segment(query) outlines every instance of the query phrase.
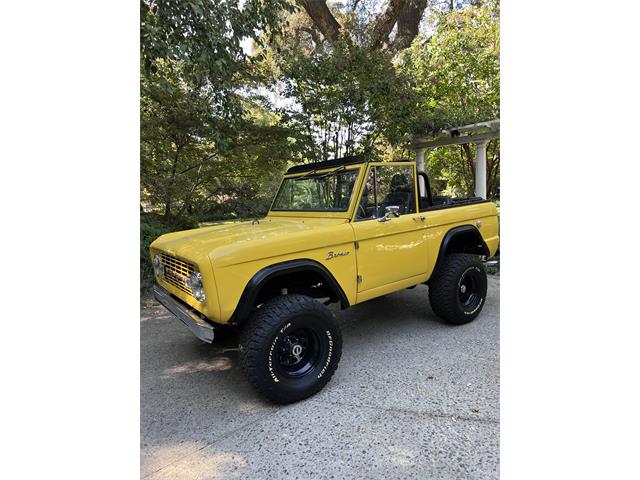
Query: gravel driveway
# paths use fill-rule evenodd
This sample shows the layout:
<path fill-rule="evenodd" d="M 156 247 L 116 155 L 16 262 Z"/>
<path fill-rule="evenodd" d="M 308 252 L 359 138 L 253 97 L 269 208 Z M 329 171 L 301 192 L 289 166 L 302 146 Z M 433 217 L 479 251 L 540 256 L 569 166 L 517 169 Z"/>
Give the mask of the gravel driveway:
<path fill-rule="evenodd" d="M 141 477 L 149 479 L 190 479 L 239 478 L 262 479 L 348 479 L 353 478 L 418 479 L 499 478 L 499 277 L 489 275 L 489 296 L 483 312 L 475 322 L 457 328 L 439 322 L 428 305 L 426 286 L 418 286 L 335 313 L 343 326 L 343 355 L 336 374 L 324 390 L 308 400 L 284 407 L 270 405 L 259 398 L 249 386 L 239 369 L 237 348 L 232 339 L 211 345 L 202 343 L 160 306 L 143 306 L 141 313 Z"/>

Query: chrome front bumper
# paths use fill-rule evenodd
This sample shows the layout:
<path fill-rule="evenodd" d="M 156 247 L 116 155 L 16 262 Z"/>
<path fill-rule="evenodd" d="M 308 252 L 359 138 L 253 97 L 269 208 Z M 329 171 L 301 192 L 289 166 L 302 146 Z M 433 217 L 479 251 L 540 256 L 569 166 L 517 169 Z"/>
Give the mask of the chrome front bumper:
<path fill-rule="evenodd" d="M 172 297 L 170 293 L 165 289 L 158 285 L 154 285 L 153 291 L 155 299 L 166 308 L 184 324 L 188 327 L 195 336 L 201 340 L 208 343 L 212 343 L 214 339 L 214 327 L 206 322 L 195 313 L 186 305 Z"/>

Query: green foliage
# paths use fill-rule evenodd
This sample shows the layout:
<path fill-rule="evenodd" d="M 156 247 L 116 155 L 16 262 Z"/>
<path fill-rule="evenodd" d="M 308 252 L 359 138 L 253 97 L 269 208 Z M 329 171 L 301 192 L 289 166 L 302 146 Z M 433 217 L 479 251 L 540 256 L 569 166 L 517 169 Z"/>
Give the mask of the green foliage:
<path fill-rule="evenodd" d="M 186 215 L 208 218 L 222 216 L 218 204 L 227 203 L 227 213 L 232 216 L 242 216 L 264 210 L 264 202 L 250 203 L 255 199 L 257 190 L 270 185 L 274 178 L 278 178 L 287 162 L 295 160 L 299 150 L 293 130 L 280 125 L 279 116 L 262 108 L 243 88 L 256 80 L 248 59 L 238 43 L 245 35 L 259 40 L 279 27 L 278 16 L 291 7 L 283 1 L 263 2 L 248 0 L 240 9 L 236 2 L 175 2 L 143 3 L 147 8 L 142 23 L 143 44 L 141 51 L 141 202 L 146 210 L 162 211 L 166 221 Z"/>
<path fill-rule="evenodd" d="M 403 75 L 411 79 L 414 92 L 418 99 L 416 114 L 407 127 L 411 133 L 422 133 L 499 118 L 499 89 L 500 81 L 499 58 L 499 3 L 487 1 L 477 6 L 470 6 L 460 11 L 435 14 L 436 29 L 431 37 L 419 36 L 400 57 L 398 68 Z M 442 187 L 445 194 L 469 195 L 473 194 L 475 149 L 471 146 L 452 146 L 439 148 L 430 155 L 428 166 L 431 176 L 445 181 Z M 488 146 L 488 197 L 493 198 L 499 195 L 499 141 L 491 141 Z"/>
<path fill-rule="evenodd" d="M 395 119 L 403 105 L 397 101 L 403 97 L 400 93 L 403 87 L 402 81 L 380 52 L 354 49 L 330 52 L 320 52 L 310 58 L 297 54 L 285 68 L 286 93 L 300 105 L 300 110 L 289 112 L 283 119 L 301 130 L 306 134 L 307 144 L 314 146 L 308 153 L 310 158 L 325 159 L 358 153 L 374 156 L 381 154 L 381 140 L 385 138 L 397 141 L 398 135 Z"/>
<path fill-rule="evenodd" d="M 475 145 L 453 145 L 452 146 L 440 147 L 431 152 L 426 163 L 427 170 L 430 174 L 434 195 L 461 196 L 473 196 L 475 184 Z M 499 169 L 500 155 L 500 140 L 491 140 L 487 146 L 487 198 L 499 199 L 500 173 Z"/>
<path fill-rule="evenodd" d="M 434 130 L 483 121 L 499 117 L 499 87 L 500 81 L 499 58 L 499 3 L 484 2 L 479 6 L 471 6 L 459 11 L 437 14 L 437 28 L 431 37 L 420 36 L 415 39 L 411 47 L 402 53 L 399 65 L 400 72 L 412 80 L 413 87 L 419 99 L 418 110 L 432 120 Z"/>
<path fill-rule="evenodd" d="M 177 219 L 171 224 L 165 223 L 161 216 L 151 214 L 144 214 L 140 216 L 140 282 L 141 288 L 152 286 L 154 280 L 153 269 L 150 259 L 149 252 L 149 246 L 154 240 L 163 234 L 173 231 L 177 231 L 190 229 L 199 227 L 197 223 L 191 220 L 185 218 Z"/>
<path fill-rule="evenodd" d="M 398 149 L 411 133 L 424 133 L 463 124 L 499 117 L 499 5 L 490 1 L 475 6 L 464 6 L 469 2 L 457 2 L 453 9 L 434 5 L 429 22 L 435 32 L 429 37 L 419 36 L 408 49 L 395 58 L 390 50 L 371 48 L 369 44 L 370 22 L 373 17 L 363 2 L 355 11 L 336 4 L 332 11 L 348 34 L 336 44 L 329 44 L 313 33 L 313 23 L 303 11 L 287 15 L 288 25 L 276 42 L 261 50 L 262 62 L 261 71 L 270 73 L 274 84 L 293 106 L 283 110 L 282 122 L 299 130 L 299 141 L 305 146 L 304 155 L 310 159 L 324 159 L 353 154 L 364 154 L 374 159 L 405 156 L 409 153 Z M 463 173 L 457 171 L 457 178 L 462 181 Z"/>
<path fill-rule="evenodd" d="M 237 104 L 236 115 L 220 116 L 215 109 L 215 100 L 206 88 L 199 88 L 174 71 L 180 67 L 170 62 L 161 77 L 150 76 L 143 78 L 143 95 L 141 101 L 141 182 L 144 205 L 161 206 L 167 221 L 174 215 L 220 216 L 218 204 L 225 203 L 228 213 L 236 217 L 253 214 L 263 209 L 260 202 L 249 208 L 244 208 L 261 196 L 257 192 L 269 188 L 274 179 L 279 177 L 287 162 L 295 160 L 299 147 L 295 140 L 295 131 L 279 125 L 279 117 L 265 110 L 250 99 L 236 95 L 234 100 Z M 165 79 L 169 88 L 162 87 Z"/>
<path fill-rule="evenodd" d="M 155 73 L 157 60 L 172 60 L 182 64 L 186 74 L 198 78 L 200 82 L 204 78 L 209 80 L 213 89 L 218 91 L 235 87 L 236 75 L 246 69 L 246 55 L 242 48 L 241 41 L 245 37 L 254 38 L 258 43 L 280 29 L 280 19 L 282 11 L 291 11 L 294 7 L 286 0 L 248 0 L 241 2 L 230 0 L 140 0 L 140 12 L 141 24 L 140 39 L 141 45 L 140 50 L 142 63 L 145 73 Z M 256 33 L 263 32 L 263 36 Z"/>
<path fill-rule="evenodd" d="M 141 0 L 141 208 L 162 215 L 147 218 L 142 228 L 149 241 L 162 232 L 181 228 L 185 217 L 204 221 L 254 218 L 266 214 L 285 168 L 292 164 L 362 153 L 375 160 L 408 155 L 397 148 L 406 143 L 410 134 L 499 117 L 499 6 L 490 1 L 456 11 L 434 6 L 428 23 L 434 30 L 432 37 L 418 37 L 400 57 L 386 48 L 368 48 L 370 29 L 377 1 L 332 4 L 333 11 L 348 35 L 331 45 L 315 29 L 307 13 L 286 0 L 209 1 Z M 433 152 L 427 163 L 433 176 L 442 179 L 442 191 L 467 195 L 473 184 L 473 150 L 453 147 Z M 499 186 L 499 144 L 489 143 L 489 194 L 495 196 Z M 248 56 L 241 46 L 245 39 L 254 39 L 255 54 Z M 147 276 L 141 254 L 141 278 Z"/>
<path fill-rule="evenodd" d="M 289 27 L 273 46 L 263 52 L 263 71 L 270 71 L 275 83 L 291 107 L 281 109 L 283 123 L 299 132 L 299 141 L 304 147 L 304 156 L 311 160 L 322 160 L 356 154 L 364 154 L 371 158 L 388 157 L 387 146 L 399 144 L 406 129 L 403 122 L 410 114 L 416 103 L 412 89 L 404 76 L 398 74 L 391 61 L 388 52 L 356 45 L 351 41 L 344 40 L 333 46 L 312 43 L 300 36 L 300 32 L 309 30 L 308 21 L 302 12 L 288 16 Z M 341 21 L 353 31 L 358 28 L 349 17 L 341 17 Z"/>

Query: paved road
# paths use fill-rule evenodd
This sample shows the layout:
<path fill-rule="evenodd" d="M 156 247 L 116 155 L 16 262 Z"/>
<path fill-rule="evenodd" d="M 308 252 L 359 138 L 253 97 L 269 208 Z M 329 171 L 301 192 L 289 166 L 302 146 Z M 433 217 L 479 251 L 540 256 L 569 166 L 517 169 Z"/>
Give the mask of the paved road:
<path fill-rule="evenodd" d="M 160 307 L 143 307 L 141 314 L 141 477 L 147 479 L 204 479 L 227 478 L 273 479 L 344 479 L 357 478 L 410 479 L 499 478 L 499 277 L 489 276 L 489 298 L 481 316 L 471 324 L 453 328 L 437 320 L 427 303 L 427 287 L 419 286 L 336 313 L 344 329 L 343 355 L 338 370 L 329 384 L 316 397 L 285 407 L 272 406 L 258 398 L 244 379 L 238 365 L 237 349 L 232 340 L 211 346 L 198 342 L 187 329 Z"/>

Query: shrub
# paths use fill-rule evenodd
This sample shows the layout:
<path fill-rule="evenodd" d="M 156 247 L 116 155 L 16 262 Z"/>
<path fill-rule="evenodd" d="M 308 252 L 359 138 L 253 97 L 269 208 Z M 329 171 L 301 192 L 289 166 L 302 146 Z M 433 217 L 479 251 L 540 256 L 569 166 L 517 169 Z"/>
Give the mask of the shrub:
<path fill-rule="evenodd" d="M 162 216 L 155 214 L 142 214 L 140 218 L 140 288 L 147 288 L 152 286 L 154 280 L 153 269 L 149 255 L 149 246 L 154 240 L 165 233 L 190 229 L 198 227 L 198 223 L 188 218 L 182 218 L 174 219 L 170 222 L 165 222 Z"/>

